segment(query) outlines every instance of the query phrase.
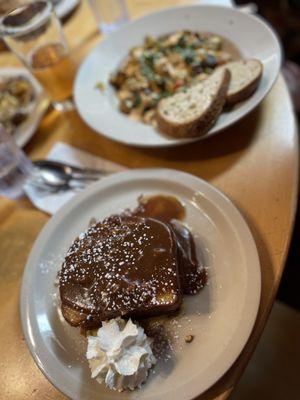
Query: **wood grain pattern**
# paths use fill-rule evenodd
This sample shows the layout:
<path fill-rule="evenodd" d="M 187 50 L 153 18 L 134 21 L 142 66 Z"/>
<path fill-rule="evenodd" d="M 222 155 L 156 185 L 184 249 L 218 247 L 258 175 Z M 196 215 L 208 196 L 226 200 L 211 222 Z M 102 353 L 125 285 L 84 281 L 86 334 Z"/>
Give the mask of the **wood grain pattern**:
<path fill-rule="evenodd" d="M 76 112 L 60 115 L 54 112 L 48 113 L 34 137 L 24 150 L 32 159 L 44 157 L 57 140 L 64 141 L 84 150 L 122 164 L 128 168 L 149 167 L 166 167 L 186 171 L 209 181 L 231 198 L 247 220 L 258 248 L 262 269 L 262 295 L 260 309 L 255 328 L 243 352 L 229 371 L 209 390 L 198 399 L 226 399 L 243 371 L 258 341 L 271 309 L 285 263 L 296 208 L 298 173 L 298 149 L 297 134 L 292 106 L 284 81 L 281 76 L 262 105 L 240 122 L 229 129 L 215 136 L 197 143 L 178 148 L 155 150 L 130 148 L 99 136 L 85 125 Z M 21 330 L 19 316 L 19 290 L 23 269 L 31 247 L 40 230 L 50 217 L 34 208 L 26 199 L 17 202 L 0 198 L 0 342 L 2 353 L 0 364 L 0 398 L 11 400 L 41 399 L 45 400 L 66 399 L 45 378 L 34 363 L 27 349 Z M 79 62 L 99 38 L 94 21 L 85 1 L 65 24 L 65 30 L 74 54 Z M 174 2 L 131 0 L 129 4 L 132 16 L 136 17 L 145 11 Z M 0 66 L 19 65 L 15 57 L 7 52 L 1 52 Z M 183 0 L 175 2 L 182 4 Z"/>

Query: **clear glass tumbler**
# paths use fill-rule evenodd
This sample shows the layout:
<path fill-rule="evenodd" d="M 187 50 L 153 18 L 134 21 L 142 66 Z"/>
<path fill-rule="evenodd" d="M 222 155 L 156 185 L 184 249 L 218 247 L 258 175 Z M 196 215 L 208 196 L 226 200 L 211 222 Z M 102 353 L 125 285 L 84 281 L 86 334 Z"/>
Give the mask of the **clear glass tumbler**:
<path fill-rule="evenodd" d="M 117 28 L 128 20 L 128 16 L 126 4 L 126 0 L 89 0 L 89 2 L 99 28 L 104 34 L 108 34 L 117 29 Z"/>
<path fill-rule="evenodd" d="M 26 181 L 33 171 L 33 165 L 23 152 L 16 145 L 12 137 L 5 132 L 4 128 L 0 124 L 0 195 L 2 195 L 9 198 L 16 199 L 20 197 L 24 194 L 23 187 Z"/>
<path fill-rule="evenodd" d="M 72 106 L 71 99 L 73 84 L 76 72 L 76 64 L 72 58 L 66 41 L 63 32 L 60 22 L 55 13 L 52 3 L 44 0 L 37 0 L 26 4 L 16 8 L 8 13 L 1 19 L 0 30 L 1 35 L 7 45 L 29 69 L 32 73 L 40 82 L 49 94 L 52 99 L 54 107 L 61 111 L 69 110 Z"/>

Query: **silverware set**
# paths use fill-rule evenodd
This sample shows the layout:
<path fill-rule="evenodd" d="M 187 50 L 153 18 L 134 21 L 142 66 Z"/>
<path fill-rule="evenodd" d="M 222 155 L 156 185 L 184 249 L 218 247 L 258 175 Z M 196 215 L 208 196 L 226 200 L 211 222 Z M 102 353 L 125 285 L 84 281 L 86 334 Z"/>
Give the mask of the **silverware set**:
<path fill-rule="evenodd" d="M 69 190 L 79 191 L 85 188 L 89 184 L 104 177 L 110 173 L 102 169 L 81 168 L 72 165 L 50 160 L 33 161 L 33 169 L 27 181 L 27 185 L 32 185 L 38 190 L 52 193 L 56 193 Z"/>

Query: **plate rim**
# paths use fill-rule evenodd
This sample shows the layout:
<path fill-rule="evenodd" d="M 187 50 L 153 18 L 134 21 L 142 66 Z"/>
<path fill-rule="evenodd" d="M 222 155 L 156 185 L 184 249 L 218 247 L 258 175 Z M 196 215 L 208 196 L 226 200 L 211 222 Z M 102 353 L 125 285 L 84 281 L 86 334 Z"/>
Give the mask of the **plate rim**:
<path fill-rule="evenodd" d="M 240 10 L 236 7 L 218 5 L 198 4 L 191 4 L 187 5 L 181 5 L 173 6 L 145 14 L 139 18 L 126 22 L 116 31 L 107 36 L 102 40 L 97 42 L 82 61 L 77 71 L 73 87 L 73 96 L 75 105 L 78 112 L 83 121 L 95 132 L 99 135 L 118 143 L 139 148 L 162 148 L 182 146 L 201 140 L 205 140 L 229 128 L 244 118 L 250 113 L 257 108 L 269 93 L 276 82 L 278 78 L 282 64 L 283 58 L 283 52 L 281 43 L 278 35 L 272 27 L 271 24 L 262 17 L 256 14 L 246 13 Z M 245 113 L 238 118 L 215 130 L 215 124 L 208 133 L 202 136 L 194 138 L 180 139 L 173 138 L 160 143 L 138 143 L 113 137 L 109 134 L 97 130 L 84 115 L 81 109 L 78 105 L 79 103 L 78 84 L 81 71 L 91 57 L 103 43 L 108 41 L 121 31 L 133 25 L 138 21 L 142 21 L 150 17 L 154 17 L 160 14 L 167 13 L 173 10 L 178 10 L 187 11 L 200 8 L 203 9 L 217 9 L 242 15 L 254 21 L 264 27 L 268 32 L 276 44 L 277 50 L 278 61 L 273 79 L 271 80 L 268 88 L 262 93 Z"/>
<path fill-rule="evenodd" d="M 112 174 L 91 185 L 84 191 L 76 195 L 59 210 L 56 214 L 52 216 L 39 233 L 32 247 L 23 272 L 20 294 L 20 316 L 22 329 L 26 342 L 27 346 L 34 361 L 48 381 L 61 392 L 71 398 L 74 394 L 60 382 L 56 382 L 47 368 L 47 363 L 42 361 L 34 349 L 33 340 L 34 332 L 29 328 L 31 324 L 29 318 L 29 284 L 31 275 L 37 260 L 40 255 L 38 250 L 47 237 L 52 234 L 54 229 L 61 219 L 86 200 L 95 193 L 117 184 L 124 182 L 124 177 L 129 181 L 146 177 L 154 179 L 163 180 L 170 179 L 174 184 L 175 180 L 170 174 L 176 172 L 176 182 L 182 177 L 185 187 L 187 182 L 198 187 L 198 191 L 204 185 L 210 196 L 208 200 L 212 201 L 211 196 L 226 208 L 230 210 L 233 215 L 233 219 L 239 222 L 239 229 L 247 238 L 247 246 L 250 247 L 252 260 L 251 265 L 257 266 L 251 270 L 251 286 L 256 287 L 255 296 L 251 292 L 251 309 L 248 313 L 243 325 L 239 321 L 239 331 L 242 331 L 242 335 L 240 335 L 239 344 L 234 344 L 235 349 L 229 360 L 225 362 L 225 367 L 219 367 L 219 371 L 215 375 L 205 387 L 197 389 L 190 397 L 184 397 L 190 400 L 203 393 L 216 383 L 229 369 L 237 359 L 245 347 L 252 332 L 257 318 L 261 297 L 261 267 L 260 260 L 256 244 L 251 231 L 245 219 L 240 211 L 230 199 L 217 188 L 210 183 L 198 177 L 185 172 L 173 169 L 159 168 L 154 168 L 148 169 L 142 169 L 128 170 Z M 229 353 L 232 354 L 232 348 Z M 166 396 L 170 396 L 167 392 Z"/>

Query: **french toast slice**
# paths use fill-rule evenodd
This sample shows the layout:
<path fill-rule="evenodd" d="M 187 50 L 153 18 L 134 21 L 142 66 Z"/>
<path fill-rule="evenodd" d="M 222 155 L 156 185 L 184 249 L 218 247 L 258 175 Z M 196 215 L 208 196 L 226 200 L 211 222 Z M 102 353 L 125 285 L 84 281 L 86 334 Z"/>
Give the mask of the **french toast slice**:
<path fill-rule="evenodd" d="M 177 255 L 177 246 L 174 234 L 169 226 L 163 222 L 147 217 L 125 216 L 112 216 L 94 225 L 76 239 L 71 246 L 63 263 L 59 276 L 59 287 L 62 306 L 62 313 L 69 324 L 89 329 L 100 326 L 102 321 L 120 316 L 125 317 L 147 317 L 171 312 L 179 308 L 182 300 L 179 277 Z"/>
<path fill-rule="evenodd" d="M 183 294 L 192 295 L 197 293 L 206 285 L 207 277 L 207 273 L 204 267 L 202 259 L 198 259 L 196 252 L 196 248 L 193 236 L 189 229 L 182 223 L 176 220 L 171 220 L 170 225 L 176 237 L 178 252 L 178 256 L 179 276 L 181 289 Z"/>

